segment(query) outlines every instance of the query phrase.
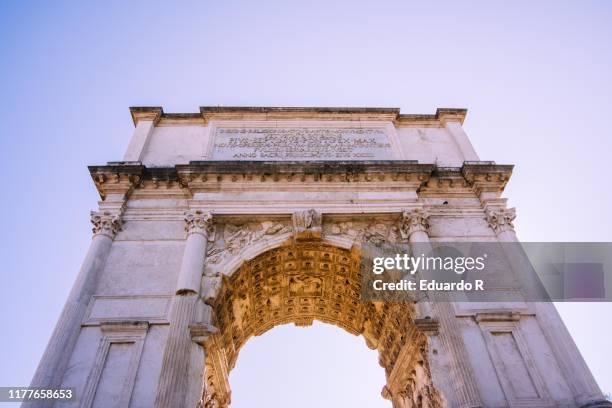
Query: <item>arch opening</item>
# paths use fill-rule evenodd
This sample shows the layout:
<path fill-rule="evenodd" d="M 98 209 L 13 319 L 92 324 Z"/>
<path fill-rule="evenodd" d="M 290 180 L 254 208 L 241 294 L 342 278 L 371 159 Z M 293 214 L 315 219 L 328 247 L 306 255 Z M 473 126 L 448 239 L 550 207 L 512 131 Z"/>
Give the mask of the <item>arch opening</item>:
<path fill-rule="evenodd" d="M 360 253 L 358 249 L 348 250 L 317 241 L 296 241 L 267 251 L 244 263 L 230 276 L 223 276 L 220 290 L 210 303 L 213 313 L 213 323 L 220 330 L 208 337 L 205 344 L 206 355 L 203 392 L 200 406 L 207 408 L 228 407 L 231 401 L 231 392 L 228 377 L 236 363 L 240 350 L 251 336 L 260 336 L 276 326 L 292 323 L 298 326 L 309 326 L 316 320 L 337 326 L 354 335 L 362 335 L 368 347 L 377 350 L 379 363 L 383 368 L 388 382 L 383 388 L 383 396 L 392 401 L 394 407 L 441 406 L 441 398 L 433 385 L 427 359 L 427 339 L 414 325 L 415 309 L 413 304 L 361 301 Z"/>
<path fill-rule="evenodd" d="M 382 398 L 380 394 L 381 386 L 385 381 L 384 371 L 377 363 L 379 353 L 364 346 L 364 339 L 352 335 L 338 327 L 315 320 L 312 326 L 305 328 L 289 324 L 274 327 L 264 335 L 251 338 L 241 350 L 236 366 L 230 373 L 229 381 L 232 387 L 232 408 L 255 407 L 290 407 L 294 408 L 329 407 L 351 407 L 389 408 L 389 402 Z"/>

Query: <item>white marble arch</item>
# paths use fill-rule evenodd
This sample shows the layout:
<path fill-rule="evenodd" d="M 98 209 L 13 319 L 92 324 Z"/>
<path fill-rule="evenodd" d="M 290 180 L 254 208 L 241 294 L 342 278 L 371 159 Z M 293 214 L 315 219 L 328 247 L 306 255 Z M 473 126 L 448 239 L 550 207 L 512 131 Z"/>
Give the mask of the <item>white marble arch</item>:
<path fill-rule="evenodd" d="M 131 108 L 135 129 L 123 161 L 88 167 L 100 197 L 97 210 L 92 213 L 93 240 L 31 385 L 42 388 L 74 387 L 78 392 L 77 400 L 65 406 L 94 405 L 168 408 L 218 405 L 227 401 L 201 401 L 205 374 L 203 345 L 215 330 L 210 307 L 203 300 L 213 304 L 221 278 L 232 279 L 243 265 L 305 238 L 338 251 L 351 251 L 363 239 L 377 241 L 391 237 L 390 223 L 396 223 L 392 238 L 425 244 L 445 237 L 515 242 L 514 213 L 502 196 L 514 166 L 481 161 L 462 126 L 466 109 L 438 109 L 434 115 L 402 114 L 396 108 L 246 108 L 202 107 L 195 113 L 168 114 L 159 107 Z M 479 305 L 478 310 L 442 303 L 421 305 L 413 315 L 412 334 L 427 337 L 427 355 L 418 360 L 429 362 L 433 384 L 445 399 L 439 404 L 454 407 L 524 406 L 609 407 L 553 305 L 537 304 L 501 310 L 495 304 Z M 333 128 L 364 125 L 387 130 L 392 151 L 387 160 L 366 161 L 260 162 L 210 160 L 211 130 L 218 124 L 241 128 L 254 124 L 272 127 L 279 123 Z M 414 387 L 409 388 L 415 350 L 402 346 L 395 367 L 390 370 L 384 394 L 398 408 L 416 406 Z M 367 225 L 366 217 L 387 217 L 381 225 Z M 125 384 L 109 381 L 115 371 L 126 378 Z M 28 404 L 37 407 L 59 406 L 48 400 Z M 156 254 L 143 260 L 144 248 L 158 248 Z M 241 231 L 239 223 L 254 223 L 250 231 Z M 136 337 L 130 338 L 133 324 L 140 328 Z M 217 223 L 222 237 L 216 237 L 212 219 Z M 183 220 L 187 234 L 180 236 Z M 109 355 L 112 364 L 102 368 Z"/>
<path fill-rule="evenodd" d="M 330 317 L 329 310 L 307 312 L 303 315 L 269 316 L 255 328 L 245 321 L 247 315 L 252 320 L 266 309 L 250 310 L 255 304 L 251 287 L 260 287 L 260 283 L 265 285 L 269 277 L 250 283 L 248 288 L 235 284 L 249 278 L 250 269 L 243 269 L 250 263 L 264 262 L 267 255 L 280 259 L 277 250 L 288 254 L 299 253 L 302 247 L 310 253 L 318 251 L 322 254 L 330 255 L 329 262 L 333 263 L 333 253 L 344 254 L 344 259 L 353 259 L 351 272 L 342 280 L 348 289 L 361 283 L 358 261 L 360 254 L 358 241 L 347 235 L 302 241 L 294 239 L 293 233 L 285 233 L 275 238 L 254 243 L 217 267 L 224 272 L 215 276 L 204 276 L 202 287 L 209 290 L 202 293 L 205 302 L 212 306 L 209 322 L 215 329 L 201 340 L 206 356 L 203 394 L 200 403 L 205 407 L 227 407 L 232 399 L 228 377 L 237 356 L 238 351 L 252 335 L 261 335 L 279 324 L 293 323 L 300 326 L 309 326 L 314 319 L 338 326 L 355 335 L 363 335 L 367 346 L 379 350 L 381 364 L 387 372 L 388 382 L 383 388 L 383 396 L 393 402 L 394 406 L 411 406 L 419 401 L 427 402 L 431 407 L 444 405 L 442 396 L 432 383 L 427 350 L 427 337 L 414 324 L 414 305 L 408 303 L 395 305 L 380 311 L 372 303 L 358 301 L 359 293 L 355 293 L 353 307 L 342 290 L 321 281 L 321 286 L 328 288 L 320 294 L 294 298 L 301 301 L 315 299 L 310 305 L 317 302 L 329 303 L 336 296 L 344 296 L 343 300 L 337 300 L 338 317 Z M 221 347 L 224 339 L 236 337 L 236 325 L 250 329 L 243 340 L 228 349 Z M 320 279 L 317 270 L 303 273 L 296 270 L 285 275 L 282 271 L 276 276 L 285 276 L 289 283 L 296 275 L 306 279 Z M 384 333 L 394 336 L 398 343 L 389 345 L 372 328 L 375 321 L 386 321 L 382 326 Z M 221 309 L 226 309 L 233 317 L 232 322 L 220 321 L 219 316 L 228 316 L 227 312 L 214 314 Z M 290 296 L 280 299 L 279 305 L 295 299 Z M 346 308 L 357 307 L 353 314 L 347 314 Z M 275 265 L 282 268 L 282 261 L 278 260 Z M 330 270 L 324 270 L 325 276 L 329 276 Z M 403 320 L 402 325 L 397 326 L 397 320 Z M 303 304 L 296 301 L 296 307 Z M 272 295 L 267 302 L 276 296 Z"/>

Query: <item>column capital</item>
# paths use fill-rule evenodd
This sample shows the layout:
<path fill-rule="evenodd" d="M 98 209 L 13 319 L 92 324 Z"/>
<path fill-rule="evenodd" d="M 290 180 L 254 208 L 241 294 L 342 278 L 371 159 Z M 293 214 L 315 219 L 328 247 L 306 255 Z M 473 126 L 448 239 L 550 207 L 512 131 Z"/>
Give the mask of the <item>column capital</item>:
<path fill-rule="evenodd" d="M 488 208 L 485 210 L 486 214 L 486 220 L 488 224 L 494 231 L 498 235 L 506 231 L 514 231 L 514 227 L 513 222 L 516 217 L 516 212 L 515 208 Z"/>
<path fill-rule="evenodd" d="M 185 230 L 188 235 L 195 234 L 193 233 L 209 236 L 212 232 L 214 224 L 212 211 L 198 210 L 189 210 L 184 212 L 185 218 Z"/>
<path fill-rule="evenodd" d="M 429 214 L 424 208 L 414 208 L 410 209 L 403 209 L 401 218 L 399 224 L 399 228 L 402 238 L 409 239 L 412 234 L 419 231 L 429 234 Z"/>
<path fill-rule="evenodd" d="M 121 230 L 122 224 L 121 214 L 105 210 L 106 211 L 92 211 L 90 214 L 90 220 L 93 226 L 92 231 L 94 236 L 99 235 L 106 235 L 113 240 L 117 233 Z"/>

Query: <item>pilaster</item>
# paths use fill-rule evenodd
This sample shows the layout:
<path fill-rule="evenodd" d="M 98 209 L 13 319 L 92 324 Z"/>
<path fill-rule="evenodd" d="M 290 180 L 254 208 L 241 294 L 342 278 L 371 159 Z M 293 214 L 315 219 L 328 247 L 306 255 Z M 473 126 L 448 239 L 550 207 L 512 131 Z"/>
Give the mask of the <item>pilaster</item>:
<path fill-rule="evenodd" d="M 135 125 L 135 129 L 127 149 L 124 156 L 123 161 L 128 162 L 141 162 L 146 148 L 149 143 L 152 134 L 156 124 L 163 114 L 163 109 L 159 107 L 131 108 L 130 111 Z"/>

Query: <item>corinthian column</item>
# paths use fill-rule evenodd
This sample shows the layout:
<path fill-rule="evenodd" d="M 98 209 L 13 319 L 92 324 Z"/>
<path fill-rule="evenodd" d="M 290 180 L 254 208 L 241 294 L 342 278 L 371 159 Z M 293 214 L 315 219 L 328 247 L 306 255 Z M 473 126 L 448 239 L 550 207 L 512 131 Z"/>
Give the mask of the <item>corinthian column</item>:
<path fill-rule="evenodd" d="M 531 302 L 538 322 L 542 328 L 545 336 L 554 353 L 562 373 L 574 395 L 575 403 L 580 407 L 612 407 L 612 403 L 606 401 L 601 391 L 553 304 L 549 302 Z M 513 222 L 516 217 L 515 208 L 508 209 L 500 206 L 490 206 L 485 205 L 486 220 L 489 226 L 495 233 L 498 241 L 502 243 L 519 243 L 515 230 Z M 523 253 L 515 255 L 511 252 L 521 249 L 515 245 L 507 245 L 503 248 L 508 257 L 510 264 L 516 275 L 520 277 L 526 275 L 517 268 L 525 267 L 515 261 L 519 259 L 524 259 Z M 523 280 L 523 285 L 530 284 L 528 280 Z M 532 288 L 523 288 L 526 292 Z"/>
<path fill-rule="evenodd" d="M 400 233 L 403 238 L 408 240 L 414 253 L 418 250 L 428 253 L 431 249 L 429 242 L 428 230 L 429 228 L 429 213 L 425 210 L 417 207 L 413 209 L 403 209 L 402 216 L 399 226 Z M 424 299 L 417 304 L 420 319 L 431 319 L 431 307 L 430 300 Z"/>
<path fill-rule="evenodd" d="M 212 213 L 199 210 L 185 212 L 185 228 L 187 236 L 183 258 L 169 317 L 170 324 L 168 336 L 164 352 L 155 403 L 156 408 L 165 408 L 184 407 L 193 399 L 198 400 L 192 393 L 199 391 L 194 376 L 201 375 L 203 369 L 204 357 L 196 344 L 192 342 L 189 327 L 194 321 L 199 298 L 200 284 L 204 268 L 207 242 L 213 226 Z"/>
<path fill-rule="evenodd" d="M 468 356 L 463 343 L 452 306 L 447 299 L 437 303 L 434 295 L 429 301 L 421 302 L 421 315 L 426 319 L 418 319 L 422 322 L 433 317 L 437 318 L 439 323 L 439 335 L 434 331 L 427 331 L 429 325 L 423 324 L 430 345 L 429 356 L 432 368 L 438 374 L 438 378 L 433 378 L 434 384 L 442 390 L 450 405 L 467 408 L 483 406 L 480 397 Z M 403 210 L 400 226 L 400 231 L 403 237 L 409 240 L 414 256 L 418 256 L 422 253 L 426 255 L 431 252 L 432 248 L 429 236 L 429 215 L 427 211 L 421 208 Z M 452 379 L 440 377 L 448 377 L 448 372 L 444 372 L 444 367 L 436 367 L 436 357 L 432 353 L 433 348 L 443 348 L 449 355 Z"/>
<path fill-rule="evenodd" d="M 121 227 L 122 222 L 119 212 L 101 211 L 103 212 L 91 212 L 91 221 L 93 225 L 93 237 L 89 249 L 48 344 L 31 383 L 31 387 L 50 388 L 57 388 L 61 385 L 66 368 L 80 332 L 80 326 L 90 299 L 94 292 L 98 278 L 103 269 L 110 250 L 113 239 Z M 30 404 L 27 406 L 44 407 L 52 406 L 52 402 L 41 400 Z"/>

